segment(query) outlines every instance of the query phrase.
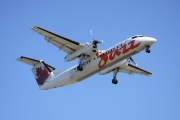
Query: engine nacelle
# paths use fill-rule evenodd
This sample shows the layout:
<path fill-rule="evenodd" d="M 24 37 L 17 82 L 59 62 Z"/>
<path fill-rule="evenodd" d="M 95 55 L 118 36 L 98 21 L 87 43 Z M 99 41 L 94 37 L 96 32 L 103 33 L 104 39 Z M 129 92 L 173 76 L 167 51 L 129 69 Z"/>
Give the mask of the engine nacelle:
<path fill-rule="evenodd" d="M 88 43 L 86 44 L 80 49 L 70 54 L 69 54 L 65 57 L 65 61 L 67 62 L 75 59 L 82 54 L 90 55 L 91 54 L 93 50 L 93 46 L 92 43 Z"/>

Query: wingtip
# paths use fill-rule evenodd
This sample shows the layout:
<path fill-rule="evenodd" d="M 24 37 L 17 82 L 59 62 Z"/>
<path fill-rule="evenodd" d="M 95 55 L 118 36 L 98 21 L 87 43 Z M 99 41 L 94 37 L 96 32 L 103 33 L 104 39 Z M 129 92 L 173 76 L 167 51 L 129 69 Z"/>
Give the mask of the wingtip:
<path fill-rule="evenodd" d="M 32 31 L 34 28 L 39 28 L 36 26 L 31 27 Z"/>
<path fill-rule="evenodd" d="M 21 56 L 15 60 L 20 61 L 23 57 L 24 56 Z"/>

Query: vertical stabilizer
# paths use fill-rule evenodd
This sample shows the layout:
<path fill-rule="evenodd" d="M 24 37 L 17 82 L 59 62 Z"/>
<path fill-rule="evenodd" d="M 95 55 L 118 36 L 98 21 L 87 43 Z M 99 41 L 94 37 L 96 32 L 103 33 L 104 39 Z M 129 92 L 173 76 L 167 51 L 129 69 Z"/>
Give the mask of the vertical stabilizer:
<path fill-rule="evenodd" d="M 48 71 L 48 70 L 41 61 L 36 65 L 32 68 L 32 70 L 33 74 L 39 86 L 41 86 L 46 82 L 44 81 L 48 81 L 49 76 L 53 76 L 50 74 L 52 73 Z"/>
<path fill-rule="evenodd" d="M 51 80 L 54 76 L 54 75 L 52 71 L 56 69 L 55 68 L 47 64 L 43 61 L 41 60 L 37 60 L 21 56 L 21 57 L 17 59 L 19 61 L 30 65 L 33 66 L 32 71 L 34 76 L 36 80 L 38 85 L 41 86 L 47 81 Z"/>

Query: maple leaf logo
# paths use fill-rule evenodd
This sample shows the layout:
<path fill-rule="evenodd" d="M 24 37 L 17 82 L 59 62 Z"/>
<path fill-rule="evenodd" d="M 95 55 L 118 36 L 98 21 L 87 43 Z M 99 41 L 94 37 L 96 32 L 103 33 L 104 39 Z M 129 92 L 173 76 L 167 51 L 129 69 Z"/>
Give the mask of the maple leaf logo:
<path fill-rule="evenodd" d="M 36 68 L 36 76 L 37 76 L 36 80 L 38 84 L 39 85 L 43 85 L 45 81 L 49 76 L 49 75 L 48 71 L 46 67 L 45 66 L 43 71 L 42 67 L 39 68 Z"/>

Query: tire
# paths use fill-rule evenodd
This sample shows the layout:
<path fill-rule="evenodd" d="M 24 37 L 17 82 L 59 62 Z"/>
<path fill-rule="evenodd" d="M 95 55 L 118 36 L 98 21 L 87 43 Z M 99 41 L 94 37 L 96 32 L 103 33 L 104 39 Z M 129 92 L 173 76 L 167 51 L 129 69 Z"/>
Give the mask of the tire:
<path fill-rule="evenodd" d="M 119 83 L 118 82 L 118 80 L 116 79 L 112 79 L 112 83 L 115 84 Z"/>
<path fill-rule="evenodd" d="M 150 53 L 150 49 L 146 49 L 146 52 L 149 53 Z"/>
<path fill-rule="evenodd" d="M 79 65 L 77 66 L 77 70 L 82 71 L 83 69 L 83 67 Z"/>

